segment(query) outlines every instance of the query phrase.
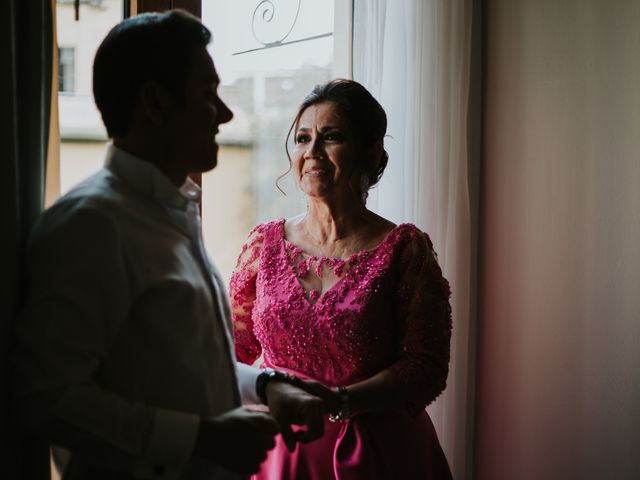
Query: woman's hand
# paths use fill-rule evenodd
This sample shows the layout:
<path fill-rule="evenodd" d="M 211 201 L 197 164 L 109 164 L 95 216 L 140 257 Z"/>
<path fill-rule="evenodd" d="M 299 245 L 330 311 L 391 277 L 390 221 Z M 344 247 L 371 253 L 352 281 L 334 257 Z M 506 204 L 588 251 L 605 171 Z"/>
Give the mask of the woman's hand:
<path fill-rule="evenodd" d="M 340 407 L 340 397 L 337 388 L 332 388 L 325 385 L 320 382 L 313 380 L 308 380 L 298 379 L 297 385 L 302 389 L 310 394 L 320 398 L 323 400 L 325 413 L 332 413 L 337 411 Z"/>

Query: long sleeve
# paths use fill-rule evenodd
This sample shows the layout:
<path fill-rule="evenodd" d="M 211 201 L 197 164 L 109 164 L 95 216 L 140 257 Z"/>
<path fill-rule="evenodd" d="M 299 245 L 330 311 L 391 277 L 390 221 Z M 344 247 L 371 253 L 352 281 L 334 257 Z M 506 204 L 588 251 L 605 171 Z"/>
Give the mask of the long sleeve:
<path fill-rule="evenodd" d="M 399 284 L 396 295 L 396 302 L 400 324 L 400 338 L 399 359 L 392 368 L 407 397 L 409 410 L 416 411 L 432 402 L 445 389 L 450 353 L 450 342 L 452 323 L 449 301 L 450 291 L 448 282 L 444 278 L 437 262 L 431 241 L 426 234 L 416 231 L 401 252 L 400 264 L 401 268 Z"/>
<path fill-rule="evenodd" d="M 264 227 L 258 226 L 252 230 L 243 246 L 230 280 L 229 288 L 232 319 L 234 331 L 236 355 L 239 361 L 251 365 L 261 356 L 261 346 L 254 334 L 252 316 L 256 294 L 256 284 L 263 241 Z"/>
<path fill-rule="evenodd" d="M 131 281 L 127 265 L 127 253 L 120 240 L 116 226 L 108 215 L 90 207 L 67 209 L 54 207 L 36 231 L 30 246 L 28 268 L 30 280 L 28 300 L 17 325 L 18 343 L 14 358 L 14 366 L 17 413 L 23 424 L 32 431 L 81 455 L 84 461 L 141 478 L 177 478 L 191 454 L 199 421 L 196 415 L 169 409 L 157 408 L 130 400 L 104 388 L 101 381 L 107 374 L 103 363 L 129 315 L 133 303 Z"/>
<path fill-rule="evenodd" d="M 261 400 L 258 398 L 256 390 L 256 383 L 258 375 L 263 371 L 257 367 L 253 367 L 237 361 L 236 368 L 236 375 L 238 379 L 239 389 L 243 405 L 256 405 L 261 403 Z"/>

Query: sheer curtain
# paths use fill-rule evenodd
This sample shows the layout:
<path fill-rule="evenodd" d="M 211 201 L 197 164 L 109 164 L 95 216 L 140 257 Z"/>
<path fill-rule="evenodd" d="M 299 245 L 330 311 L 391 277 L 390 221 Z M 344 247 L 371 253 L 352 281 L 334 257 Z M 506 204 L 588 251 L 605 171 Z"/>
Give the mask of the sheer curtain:
<path fill-rule="evenodd" d="M 371 208 L 394 222 L 412 222 L 430 234 L 445 274 L 452 286 L 453 330 L 450 372 L 446 392 L 428 408 L 456 479 L 470 478 L 471 466 L 473 389 L 471 363 L 470 313 L 471 293 L 471 225 L 468 168 L 467 133 L 469 91 L 472 0 L 355 0 L 353 48 L 354 78 L 368 87 L 387 111 L 389 127 L 385 144 L 390 157 L 388 168 L 379 186 L 372 191 L 368 203 Z"/>

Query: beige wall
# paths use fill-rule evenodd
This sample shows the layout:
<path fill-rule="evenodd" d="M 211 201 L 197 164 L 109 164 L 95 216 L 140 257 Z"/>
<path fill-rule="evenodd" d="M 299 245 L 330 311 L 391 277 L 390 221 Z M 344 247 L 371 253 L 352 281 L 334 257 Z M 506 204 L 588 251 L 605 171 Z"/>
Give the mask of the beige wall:
<path fill-rule="evenodd" d="M 69 189 L 100 169 L 103 166 L 107 147 L 107 142 L 76 142 L 62 141 L 60 145 L 60 188 L 61 194 L 66 193 Z"/>
<path fill-rule="evenodd" d="M 481 253 L 478 400 L 476 450 L 478 480 L 640 479 L 640 222 L 640 2 L 633 0 L 485 0 L 485 97 L 482 208 L 483 229 Z"/>
<path fill-rule="evenodd" d="M 202 219 L 204 242 L 208 253 L 218 267 L 227 285 L 236 260 L 251 228 L 255 225 L 255 214 L 254 197 L 251 188 L 252 181 L 251 154 L 251 148 L 245 147 L 222 146 L 218 156 L 218 164 L 215 169 L 203 175 Z"/>

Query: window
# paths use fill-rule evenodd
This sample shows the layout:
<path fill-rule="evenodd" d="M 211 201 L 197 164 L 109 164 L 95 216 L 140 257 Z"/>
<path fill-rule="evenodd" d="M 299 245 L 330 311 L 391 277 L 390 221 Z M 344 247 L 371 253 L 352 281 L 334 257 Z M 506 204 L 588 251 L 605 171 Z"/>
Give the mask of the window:
<path fill-rule="evenodd" d="M 258 223 L 281 216 L 289 216 L 304 210 L 305 204 L 288 174 L 278 183 L 287 196 L 280 193 L 274 182 L 290 168 L 283 144 L 298 105 L 315 84 L 324 82 L 335 76 L 336 54 L 348 49 L 335 47 L 334 39 L 346 37 L 333 29 L 338 24 L 335 11 L 343 11 L 347 1 L 321 0 L 288 0 L 284 1 L 250 0 L 235 3 L 224 0 L 201 1 L 203 23 L 212 30 L 213 38 L 210 51 L 222 80 L 219 93 L 236 115 L 231 123 L 222 126 L 217 142 L 221 145 L 218 168 L 202 177 L 203 195 L 202 208 L 205 245 L 220 268 L 224 278 L 228 280 L 241 245 L 250 229 Z M 60 91 L 59 99 L 61 146 L 60 167 L 60 190 L 62 194 L 102 166 L 108 137 L 92 98 L 91 85 L 92 62 L 97 47 L 109 29 L 123 18 L 123 0 L 83 0 L 80 4 L 80 21 L 75 21 L 74 1 L 57 0 L 58 41 L 61 46 Z"/>
<path fill-rule="evenodd" d="M 234 113 L 234 120 L 221 127 L 217 140 L 220 146 L 218 167 L 202 177 L 203 191 L 202 210 L 205 245 L 227 281 L 249 230 L 258 223 L 279 217 L 294 215 L 304 210 L 305 203 L 289 173 L 279 183 L 286 196 L 277 189 L 276 180 L 289 169 L 289 162 L 285 150 L 285 140 L 298 106 L 315 84 L 326 82 L 334 76 L 334 0 L 261 1 L 231 2 L 224 0 L 209 0 L 202 3 L 202 19 L 213 35 L 210 51 L 221 79 L 220 95 Z"/>
<path fill-rule="evenodd" d="M 58 76 L 59 92 L 71 93 L 74 92 L 75 86 L 74 78 L 75 72 L 75 49 L 71 47 L 60 47 L 58 50 Z"/>

